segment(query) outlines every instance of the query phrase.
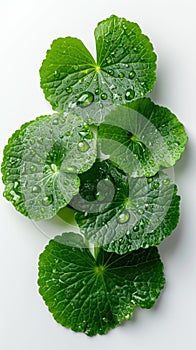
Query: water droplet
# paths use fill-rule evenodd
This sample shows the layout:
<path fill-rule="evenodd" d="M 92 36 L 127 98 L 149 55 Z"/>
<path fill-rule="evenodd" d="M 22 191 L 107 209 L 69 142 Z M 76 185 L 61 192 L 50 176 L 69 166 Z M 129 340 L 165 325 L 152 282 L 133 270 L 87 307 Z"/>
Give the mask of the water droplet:
<path fill-rule="evenodd" d="M 84 108 L 92 104 L 94 100 L 94 96 L 91 92 L 85 91 L 87 92 L 82 93 L 78 99 L 77 104 L 79 106 L 82 108 Z"/>
<path fill-rule="evenodd" d="M 148 178 L 147 181 L 149 183 L 151 183 L 153 180 L 153 178 Z"/>
<path fill-rule="evenodd" d="M 67 87 L 66 90 L 66 91 L 69 95 L 72 91 L 72 88 L 71 87 Z"/>
<path fill-rule="evenodd" d="M 163 183 L 165 184 L 163 185 L 169 185 L 170 184 L 170 180 L 168 179 L 164 179 Z"/>
<path fill-rule="evenodd" d="M 40 186 L 36 185 L 32 188 L 32 192 L 35 193 L 40 193 L 41 191 L 41 190 Z"/>
<path fill-rule="evenodd" d="M 53 121 L 53 125 L 58 125 L 58 119 L 54 119 Z"/>
<path fill-rule="evenodd" d="M 139 52 L 139 48 L 138 47 L 134 47 L 133 50 L 136 54 L 137 53 Z"/>
<path fill-rule="evenodd" d="M 140 231 L 139 230 L 139 226 L 137 225 L 133 227 L 133 231 L 136 232 Z"/>
<path fill-rule="evenodd" d="M 112 76 L 114 75 L 114 72 L 111 68 L 109 71 L 108 69 L 108 74 Z"/>
<path fill-rule="evenodd" d="M 110 87 L 111 90 L 116 89 L 116 86 L 112 84 Z"/>
<path fill-rule="evenodd" d="M 140 222 L 140 226 L 143 230 L 145 226 L 143 218 Z"/>
<path fill-rule="evenodd" d="M 121 71 L 118 75 L 119 78 L 124 78 L 124 73 L 122 72 Z"/>
<path fill-rule="evenodd" d="M 134 78 L 136 74 L 134 73 L 136 72 L 132 71 L 129 73 L 129 78 L 132 79 Z"/>
<path fill-rule="evenodd" d="M 150 160 L 149 162 L 150 166 L 151 164 L 154 168 L 155 164 L 154 160 Z"/>
<path fill-rule="evenodd" d="M 40 137 L 36 140 L 41 144 L 43 143 L 43 139 L 44 138 Z"/>
<path fill-rule="evenodd" d="M 59 78 L 60 77 L 60 73 L 56 70 L 55 69 L 54 76 L 55 78 Z"/>
<path fill-rule="evenodd" d="M 106 100 L 108 97 L 109 96 L 105 93 L 103 93 L 102 92 L 101 97 L 102 100 Z"/>
<path fill-rule="evenodd" d="M 121 224 L 123 224 L 128 222 L 130 218 L 130 215 L 128 211 L 126 210 L 125 210 L 118 216 L 117 221 Z"/>
<path fill-rule="evenodd" d="M 53 202 L 53 195 L 47 195 L 49 196 L 45 196 L 42 200 L 42 202 L 44 206 L 48 206 L 52 204 Z"/>
<path fill-rule="evenodd" d="M 145 209 L 147 210 L 149 206 L 149 204 L 147 202 L 145 205 Z"/>
<path fill-rule="evenodd" d="M 34 172 L 37 170 L 37 167 L 34 165 L 32 165 L 30 169 L 33 173 Z"/>
<path fill-rule="evenodd" d="M 90 147 L 88 143 L 84 140 L 84 141 L 79 142 L 78 146 L 78 150 L 82 152 L 87 152 L 88 151 Z"/>
<path fill-rule="evenodd" d="M 128 89 L 125 94 L 125 99 L 128 100 L 132 100 L 134 98 L 135 94 L 134 90 L 132 89 Z"/>
<path fill-rule="evenodd" d="M 79 68 L 78 65 L 74 65 L 73 68 L 76 72 Z"/>
<path fill-rule="evenodd" d="M 69 131 L 65 132 L 66 137 L 67 136 L 70 136 L 71 132 L 70 134 L 70 131 Z"/>
<path fill-rule="evenodd" d="M 160 184 L 158 183 L 160 182 L 156 182 L 156 184 L 155 182 L 153 188 L 156 189 L 158 189 Z"/>
<path fill-rule="evenodd" d="M 95 90 L 95 94 L 98 95 L 101 93 L 101 88 L 100 90 L 99 88 Z"/>
<path fill-rule="evenodd" d="M 70 166 L 66 167 L 67 168 L 63 171 L 66 172 L 73 173 L 77 173 L 78 172 L 76 167 L 74 166 Z"/>
<path fill-rule="evenodd" d="M 113 60 L 109 57 L 107 57 L 106 60 L 109 65 L 112 61 Z"/>
<path fill-rule="evenodd" d="M 139 215 L 143 215 L 144 214 L 144 210 L 143 209 L 139 209 L 138 211 Z"/>

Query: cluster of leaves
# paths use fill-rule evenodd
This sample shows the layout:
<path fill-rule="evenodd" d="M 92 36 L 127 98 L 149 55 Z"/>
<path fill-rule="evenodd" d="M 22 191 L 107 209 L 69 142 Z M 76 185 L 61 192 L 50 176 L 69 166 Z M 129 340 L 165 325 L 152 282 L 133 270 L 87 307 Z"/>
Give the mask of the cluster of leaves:
<path fill-rule="evenodd" d="M 39 279 L 40 293 L 57 322 L 77 332 L 83 332 L 89 335 L 104 334 L 125 319 L 130 319 L 136 306 L 151 308 L 165 285 L 163 266 L 156 246 L 175 229 L 178 222 L 180 198 L 177 194 L 177 187 L 168 176 L 166 169 L 173 166 L 181 156 L 187 140 L 183 125 L 178 121 L 177 117 L 166 108 L 155 105 L 150 99 L 144 96 L 153 89 L 156 78 L 156 56 L 149 40 L 141 31 L 138 25 L 115 15 L 99 23 L 95 31 L 97 62 L 79 39 L 68 37 L 54 40 L 40 68 L 41 86 L 47 99 L 55 111 L 52 115 L 42 116 L 25 124 L 13 134 L 4 150 L 4 156 L 2 166 L 3 181 L 5 185 L 4 195 L 15 207 L 18 211 L 34 220 L 49 219 L 57 214 L 62 217 L 63 208 L 68 205 L 75 209 L 75 217 L 81 233 L 64 233 L 50 241 L 39 259 Z"/>

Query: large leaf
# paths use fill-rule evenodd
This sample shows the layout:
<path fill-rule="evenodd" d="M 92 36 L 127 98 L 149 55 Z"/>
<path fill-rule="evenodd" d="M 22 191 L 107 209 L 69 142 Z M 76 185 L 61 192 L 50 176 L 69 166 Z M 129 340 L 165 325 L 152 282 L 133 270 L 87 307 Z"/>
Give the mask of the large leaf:
<path fill-rule="evenodd" d="M 142 34 L 138 25 L 116 16 L 111 17 L 99 23 L 95 31 L 95 35 L 97 54 L 97 63 L 93 58 L 82 42 L 78 39 L 69 37 L 54 40 L 48 52 L 40 70 L 41 84 L 47 100 L 49 101 L 54 109 L 60 111 L 70 108 L 79 108 L 85 120 L 89 123 L 99 124 L 103 121 L 105 113 L 114 106 L 143 96 L 153 89 L 155 81 L 156 57 L 151 44 L 146 36 Z"/>
<path fill-rule="evenodd" d="M 134 177 L 143 176 L 153 176 L 159 171 L 160 166 L 169 167 L 173 166 L 183 153 L 187 140 L 187 136 L 185 132 L 184 127 L 178 120 L 176 116 L 166 108 L 155 105 L 149 98 L 143 98 L 125 105 L 117 107 L 106 116 L 105 121 L 99 128 L 99 135 L 101 151 L 109 156 L 114 163 L 125 172 Z"/>
<path fill-rule="evenodd" d="M 104 334 L 124 320 L 131 318 L 133 311 L 136 306 L 140 306 L 143 308 L 148 308 L 152 307 L 160 293 L 164 285 L 164 280 L 163 267 L 156 247 L 134 252 L 122 256 L 105 252 L 101 249 L 95 261 L 88 249 L 85 248 L 81 236 L 71 233 L 65 233 L 51 241 L 40 256 L 39 265 L 39 278 L 38 283 L 40 287 L 39 291 L 53 316 L 60 324 L 77 332 L 83 332 L 90 336 L 98 334 Z"/>
<path fill-rule="evenodd" d="M 54 114 L 51 116 L 44 116 L 40 117 L 35 120 L 25 124 L 13 134 L 4 150 L 4 156 L 2 165 L 3 181 L 5 185 L 4 196 L 11 201 L 17 210 L 33 219 L 38 220 L 45 218 L 51 218 L 57 213 L 59 209 L 65 206 L 79 190 L 79 179 L 77 174 L 87 170 L 91 167 L 96 158 L 96 132 L 93 128 L 85 124 L 81 118 L 73 114 L 69 116 L 62 114 Z"/>
<path fill-rule="evenodd" d="M 80 176 L 81 183 L 80 190 L 80 194 L 75 196 L 71 202 L 72 206 L 77 210 L 76 215 L 76 220 L 82 232 L 89 241 L 97 245 L 101 246 L 108 251 L 113 251 L 119 254 L 123 254 L 141 248 L 157 245 L 166 237 L 171 234 L 172 230 L 176 227 L 179 217 L 179 204 L 180 198 L 177 194 L 177 187 L 171 183 L 167 175 L 162 172 L 150 178 L 134 178 L 128 177 L 122 172 L 113 166 L 110 161 L 97 162 L 97 161 L 90 170 Z"/>

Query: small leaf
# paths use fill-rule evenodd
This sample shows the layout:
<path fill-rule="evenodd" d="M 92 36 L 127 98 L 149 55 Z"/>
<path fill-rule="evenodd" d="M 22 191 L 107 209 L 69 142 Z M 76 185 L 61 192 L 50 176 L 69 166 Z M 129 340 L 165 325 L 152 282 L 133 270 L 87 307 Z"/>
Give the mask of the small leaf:
<path fill-rule="evenodd" d="M 103 247 L 106 251 L 111 251 L 122 254 L 141 248 L 146 248 L 150 246 L 158 245 L 165 237 L 169 236 L 176 226 L 179 218 L 179 206 L 180 198 L 177 194 L 177 187 L 171 183 L 171 181 L 166 174 L 162 172 L 150 178 L 136 178 L 128 177 L 121 171 L 116 168 L 109 160 L 101 162 L 96 162 L 90 170 L 80 176 L 80 193 L 73 198 L 71 202 L 72 207 L 76 209 L 76 220 L 83 234 L 90 242 Z M 97 188 L 104 180 L 108 183 L 108 187 L 99 192 L 99 196 L 97 196 Z"/>
<path fill-rule="evenodd" d="M 158 297 L 164 285 L 164 279 L 163 266 L 156 247 L 137 251 L 121 256 L 105 252 L 102 249 L 95 260 L 89 251 L 82 242 L 81 236 L 71 233 L 65 233 L 51 241 L 40 256 L 39 263 L 39 278 L 38 283 L 40 287 L 39 291 L 53 316 L 60 324 L 77 332 L 83 332 L 90 336 L 98 334 L 104 334 L 126 319 L 130 319 L 134 309 L 137 305 L 143 308 L 151 308 Z M 73 246 L 70 246 L 70 242 L 73 242 Z"/>
<path fill-rule="evenodd" d="M 104 124 L 100 126 L 99 130 L 100 148 L 103 153 L 109 155 L 111 161 L 113 161 L 120 169 L 134 177 L 145 176 L 149 177 L 154 175 L 159 171 L 160 166 L 169 167 L 173 166 L 183 153 L 187 141 L 187 137 L 183 125 L 178 121 L 177 117 L 166 108 L 155 105 L 149 98 L 143 98 L 125 105 L 117 107 L 106 116 Z"/>
<path fill-rule="evenodd" d="M 155 74 L 156 64 L 156 57 L 152 45 L 147 37 L 141 33 L 141 30 L 138 25 L 116 16 L 111 17 L 99 23 L 95 31 L 95 35 L 97 54 L 97 63 L 79 39 L 68 37 L 54 40 L 48 52 L 40 70 L 41 86 L 47 99 L 55 110 L 64 111 L 70 108 L 79 109 L 88 124 L 100 124 L 103 120 L 106 113 L 114 106 L 143 96 L 153 89 L 156 78 Z"/>
<path fill-rule="evenodd" d="M 51 116 L 44 116 L 40 117 L 35 120 L 25 124 L 13 134 L 4 150 L 4 156 L 2 165 L 3 181 L 5 185 L 4 195 L 15 207 L 18 211 L 32 219 L 37 220 L 49 218 L 53 217 L 60 209 L 66 205 L 79 190 L 79 179 L 77 174 L 87 170 L 91 167 L 96 158 L 96 132 L 93 127 L 86 125 L 81 118 L 73 114 L 68 117 L 64 114 L 54 114 Z"/>

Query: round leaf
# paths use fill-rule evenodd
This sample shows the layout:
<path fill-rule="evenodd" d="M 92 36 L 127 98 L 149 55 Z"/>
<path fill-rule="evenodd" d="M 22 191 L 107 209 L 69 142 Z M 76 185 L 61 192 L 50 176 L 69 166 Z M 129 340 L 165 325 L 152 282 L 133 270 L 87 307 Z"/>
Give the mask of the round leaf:
<path fill-rule="evenodd" d="M 125 105 L 117 107 L 106 116 L 105 121 L 99 128 L 99 138 L 101 151 L 109 156 L 111 161 L 113 161 L 120 169 L 134 177 L 143 176 L 153 176 L 159 171 L 160 166 L 167 167 L 173 166 L 183 153 L 187 140 L 187 136 L 185 132 L 184 127 L 178 120 L 176 116 L 166 108 L 155 105 L 149 98 L 143 98 Z"/>
<path fill-rule="evenodd" d="M 72 206 L 77 210 L 76 215 L 76 220 L 82 232 L 89 241 L 97 245 L 101 246 L 108 251 L 113 251 L 119 254 L 123 254 L 141 248 L 146 248 L 150 246 L 158 245 L 165 237 L 169 236 L 176 226 L 179 218 L 179 206 L 180 198 L 177 194 L 177 187 L 171 183 L 171 181 L 165 173 L 159 173 L 153 177 L 149 178 L 135 178 L 127 177 L 124 173 L 113 166 L 110 161 L 105 161 L 101 162 L 96 162 L 90 170 L 80 176 L 81 184 L 80 189 L 80 193 L 73 198 L 71 202 Z M 104 181 L 109 184 L 105 187 L 100 186 L 100 190 L 97 192 L 98 185 Z"/>
<path fill-rule="evenodd" d="M 55 110 L 62 111 L 69 109 L 79 109 L 82 114 L 84 119 L 90 124 L 100 124 L 103 120 L 106 113 L 115 105 L 125 103 L 143 96 L 153 89 L 156 78 L 155 74 L 156 64 L 156 57 L 152 45 L 147 37 L 141 33 L 141 30 L 138 25 L 116 16 L 111 17 L 99 23 L 95 31 L 95 35 L 97 54 L 97 63 L 93 58 L 82 42 L 78 39 L 69 37 L 54 40 L 50 48 L 47 52 L 46 58 L 43 62 L 40 70 L 41 86 L 47 99 Z"/>
<path fill-rule="evenodd" d="M 66 233 L 51 241 L 40 256 L 39 265 L 39 278 L 38 283 L 40 287 L 39 291 L 53 316 L 60 324 L 77 332 L 83 332 L 90 336 L 98 334 L 104 334 L 126 319 L 130 319 L 135 307 L 149 308 L 153 306 L 164 285 L 164 280 L 163 267 L 156 247 L 134 252 L 121 256 L 105 252 L 102 249 L 95 260 L 88 249 L 84 248 L 81 236 L 70 233 Z M 72 241 L 73 246 L 69 245 Z"/>
<path fill-rule="evenodd" d="M 77 174 L 87 170 L 91 167 L 96 158 L 96 131 L 84 123 L 83 119 L 73 114 L 68 116 L 64 114 L 55 114 L 51 116 L 43 116 L 23 125 L 20 130 L 16 131 L 10 139 L 4 150 L 4 156 L 2 165 L 3 181 L 5 185 L 4 195 L 12 203 L 18 211 L 34 220 L 44 219 L 53 217 L 60 209 L 66 205 L 79 190 L 79 179 Z"/>

